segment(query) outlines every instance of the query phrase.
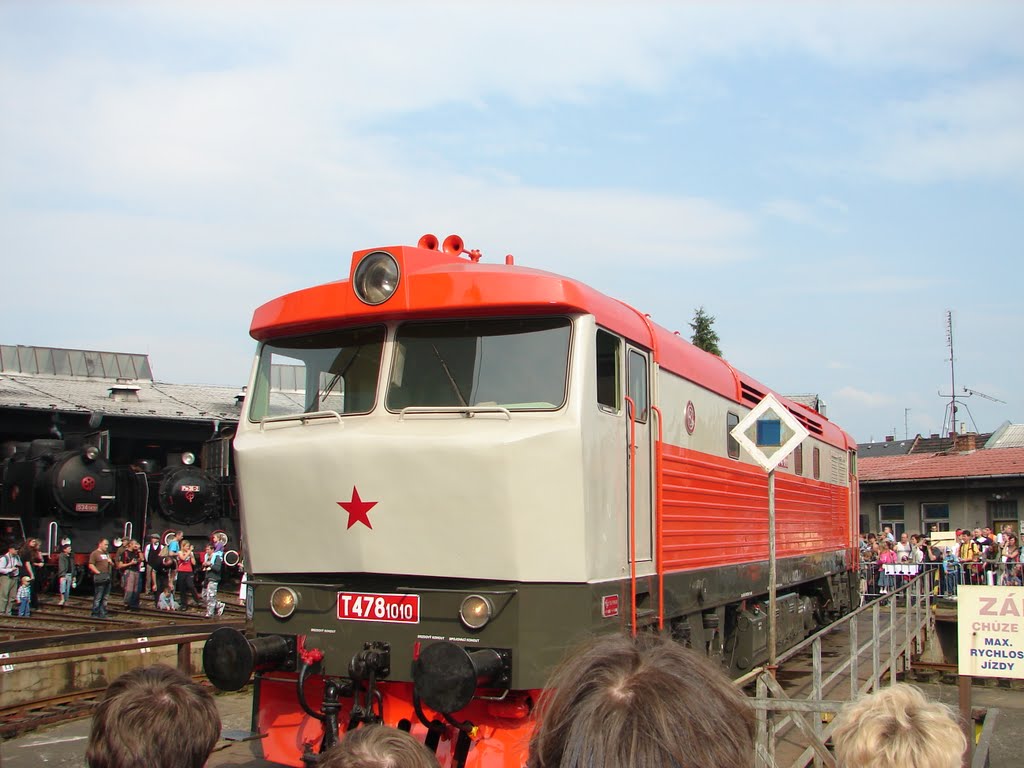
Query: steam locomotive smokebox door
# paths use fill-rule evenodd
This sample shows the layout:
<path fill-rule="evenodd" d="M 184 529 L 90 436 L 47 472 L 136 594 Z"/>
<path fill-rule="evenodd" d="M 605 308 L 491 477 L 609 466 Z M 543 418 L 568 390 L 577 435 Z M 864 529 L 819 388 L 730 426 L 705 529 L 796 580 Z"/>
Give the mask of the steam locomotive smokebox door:
<path fill-rule="evenodd" d="M 162 510 L 169 519 L 180 525 L 192 525 L 203 521 L 212 516 L 216 509 L 219 490 L 215 479 L 203 469 L 193 466 L 183 466 L 172 470 L 162 480 L 159 495 L 159 502 Z"/>

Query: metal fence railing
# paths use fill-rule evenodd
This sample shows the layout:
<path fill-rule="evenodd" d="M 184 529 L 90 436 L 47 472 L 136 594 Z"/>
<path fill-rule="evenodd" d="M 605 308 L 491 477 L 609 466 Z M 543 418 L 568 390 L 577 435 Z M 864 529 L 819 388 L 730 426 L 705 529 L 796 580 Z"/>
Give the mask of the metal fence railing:
<path fill-rule="evenodd" d="M 739 685 L 756 683 L 756 694 L 753 700 L 757 715 L 757 729 L 755 765 L 759 768 L 782 766 L 802 767 L 813 761 L 815 765 L 836 768 L 835 760 L 827 746 L 833 726 L 828 720 L 848 701 L 863 693 L 875 690 L 910 667 L 911 658 L 920 653 L 933 623 L 931 605 L 937 573 L 921 568 L 915 574 L 898 573 L 899 580 L 884 600 L 877 594 L 855 611 L 781 655 L 778 660 L 780 668 L 799 654 L 811 654 L 811 681 L 799 694 L 785 690 L 772 669 L 757 668 L 735 682 Z M 796 754 L 783 755 L 778 745 L 784 738 L 789 748 L 794 746 L 794 742 L 803 745 Z M 828 667 L 823 663 L 823 643 L 827 643 Z M 834 650 L 840 642 L 847 650 L 837 657 Z"/>
<path fill-rule="evenodd" d="M 927 573 L 931 575 L 932 595 L 955 597 L 960 585 L 1021 586 L 1024 579 L 1024 567 L 1021 563 L 989 561 L 974 562 L 947 561 L 943 562 L 927 562 L 916 564 L 885 564 L 874 562 L 862 562 L 860 568 L 860 584 L 863 604 L 898 589 L 919 574 Z"/>

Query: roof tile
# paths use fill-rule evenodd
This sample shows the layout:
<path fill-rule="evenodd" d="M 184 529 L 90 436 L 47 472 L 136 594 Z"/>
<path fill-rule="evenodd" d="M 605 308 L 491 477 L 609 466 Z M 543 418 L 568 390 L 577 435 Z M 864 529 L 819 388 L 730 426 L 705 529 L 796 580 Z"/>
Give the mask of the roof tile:
<path fill-rule="evenodd" d="M 979 450 L 963 453 L 935 453 L 925 454 L 913 453 L 908 455 L 871 458 L 863 458 L 858 461 L 858 474 L 861 482 L 926 479 L 946 479 L 966 477 L 1024 476 L 1024 448 L 1004 448 L 997 450 Z"/>

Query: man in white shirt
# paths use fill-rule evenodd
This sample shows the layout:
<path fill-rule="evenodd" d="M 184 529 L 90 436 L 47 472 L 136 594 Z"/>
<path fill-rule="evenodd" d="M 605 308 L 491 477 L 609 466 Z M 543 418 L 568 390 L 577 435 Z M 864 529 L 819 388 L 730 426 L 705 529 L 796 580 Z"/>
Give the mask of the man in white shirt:
<path fill-rule="evenodd" d="M 0 616 L 9 616 L 16 602 L 16 597 L 22 565 L 16 545 L 10 541 L 4 548 L 5 555 L 0 556 Z"/>

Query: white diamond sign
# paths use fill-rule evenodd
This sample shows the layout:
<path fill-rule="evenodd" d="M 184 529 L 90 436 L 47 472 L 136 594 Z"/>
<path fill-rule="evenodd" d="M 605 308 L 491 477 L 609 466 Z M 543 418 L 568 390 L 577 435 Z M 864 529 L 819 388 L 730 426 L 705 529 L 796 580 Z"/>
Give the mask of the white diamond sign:
<path fill-rule="evenodd" d="M 810 434 L 778 399 L 770 393 L 733 428 L 730 433 L 758 464 L 770 473 Z M 787 439 L 779 440 L 779 445 L 760 445 L 746 433 L 757 430 L 757 422 L 767 417 L 780 421 L 782 427 L 779 431 L 779 436 Z"/>

